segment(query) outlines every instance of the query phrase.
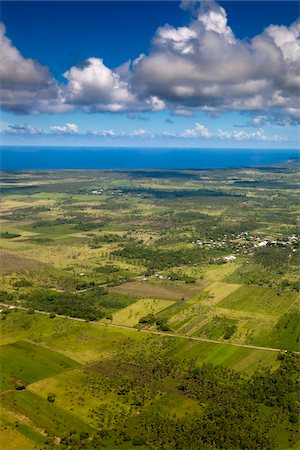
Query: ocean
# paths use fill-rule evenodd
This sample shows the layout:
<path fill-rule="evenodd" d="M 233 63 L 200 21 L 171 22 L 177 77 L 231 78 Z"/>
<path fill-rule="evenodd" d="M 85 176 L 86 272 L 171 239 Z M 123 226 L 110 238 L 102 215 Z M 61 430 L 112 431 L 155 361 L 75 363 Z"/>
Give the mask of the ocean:
<path fill-rule="evenodd" d="M 196 169 L 242 167 L 248 167 L 277 164 L 293 159 L 299 159 L 299 150 L 249 149 L 211 149 L 173 148 L 130 148 L 52 147 L 3 147 L 1 149 L 0 170 L 36 170 L 59 169 Z"/>

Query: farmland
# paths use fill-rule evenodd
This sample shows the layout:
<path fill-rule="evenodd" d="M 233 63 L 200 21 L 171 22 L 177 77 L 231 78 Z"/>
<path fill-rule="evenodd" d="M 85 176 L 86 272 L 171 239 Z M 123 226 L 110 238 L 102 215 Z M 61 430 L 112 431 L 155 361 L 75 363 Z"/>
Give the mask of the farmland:
<path fill-rule="evenodd" d="M 299 341 L 299 238 L 297 230 L 297 197 L 293 187 L 299 178 L 296 163 L 266 168 L 187 171 L 79 171 L 3 172 L 0 247 L 1 269 L 1 399 L 0 442 L 4 449 L 135 449 L 191 449 L 198 448 L 217 449 L 249 448 L 296 449 L 299 441 L 297 384 Z"/>

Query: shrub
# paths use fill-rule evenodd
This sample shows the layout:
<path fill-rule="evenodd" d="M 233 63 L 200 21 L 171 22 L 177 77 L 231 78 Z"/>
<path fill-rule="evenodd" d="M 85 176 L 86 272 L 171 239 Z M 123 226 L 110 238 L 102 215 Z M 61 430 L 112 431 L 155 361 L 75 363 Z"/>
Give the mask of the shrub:
<path fill-rule="evenodd" d="M 145 441 L 145 439 L 141 436 L 137 436 L 132 439 L 132 444 L 137 446 L 144 445 Z"/>
<path fill-rule="evenodd" d="M 26 389 L 26 387 L 24 383 L 25 382 L 23 382 L 20 380 L 18 380 L 15 385 L 15 389 L 18 390 L 22 390 Z"/>
<path fill-rule="evenodd" d="M 50 403 L 54 403 L 56 398 L 56 395 L 51 393 L 49 393 L 47 397 L 48 402 Z"/>

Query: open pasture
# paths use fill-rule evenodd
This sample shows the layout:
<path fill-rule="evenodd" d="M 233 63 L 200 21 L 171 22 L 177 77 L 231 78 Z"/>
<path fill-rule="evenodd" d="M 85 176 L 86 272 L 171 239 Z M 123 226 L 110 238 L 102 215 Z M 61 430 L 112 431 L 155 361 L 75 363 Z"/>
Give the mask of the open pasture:
<path fill-rule="evenodd" d="M 218 304 L 220 307 L 234 310 L 254 312 L 265 314 L 273 316 L 273 315 L 278 316 L 285 312 L 296 302 L 299 297 L 298 293 L 279 293 L 269 288 L 247 286 L 243 286 L 231 294 Z"/>
<path fill-rule="evenodd" d="M 62 436 L 66 430 L 66 425 L 77 432 L 84 432 L 92 434 L 95 431 L 90 426 L 78 418 L 52 403 L 28 390 L 26 390 L 19 392 L 15 391 L 7 392 L 2 395 L 2 406 L 7 409 L 14 418 L 22 423 L 30 425 L 34 430 L 38 430 L 40 435 L 47 437 L 47 435 L 54 436 Z"/>
<path fill-rule="evenodd" d="M 15 311 L 8 315 L 6 320 L 0 322 L 1 326 L 0 343 L 5 344 L 28 339 L 62 354 L 82 364 L 90 363 L 101 358 L 107 358 L 114 354 L 116 349 L 123 345 L 124 341 L 144 341 L 147 336 L 134 330 L 115 329 L 102 324 L 81 322 L 57 317 L 50 319 L 47 315 L 39 314 L 29 315 L 22 311 Z"/>
<path fill-rule="evenodd" d="M 41 446 L 36 442 L 35 442 L 16 430 L 10 428 L 6 425 L 3 425 L 4 430 L 0 428 L 0 445 L 3 449 L 8 450 L 38 450 Z"/>
<path fill-rule="evenodd" d="M 94 427 L 104 426 L 108 428 L 112 428 L 118 425 L 118 421 L 124 421 L 132 411 L 131 405 L 126 403 L 115 391 L 116 383 L 111 382 L 109 377 L 104 377 L 92 370 L 85 369 L 64 373 L 46 380 L 42 380 L 30 385 L 28 389 L 46 400 L 50 392 L 55 395 L 55 405 Z M 101 410 L 107 412 L 102 416 L 103 423 L 99 416 Z"/>
<path fill-rule="evenodd" d="M 262 342 L 266 342 L 268 345 L 289 350 L 290 351 L 299 351 L 300 333 L 300 326 L 299 315 L 297 310 L 292 308 L 291 310 L 282 316 L 280 318 L 276 324 L 274 324 L 269 334 L 265 335 L 263 331 L 258 335 L 254 341 L 257 345 L 261 345 Z"/>
<path fill-rule="evenodd" d="M 212 283 L 207 287 L 203 290 L 203 295 L 207 294 L 206 299 L 206 304 L 213 305 L 218 303 L 241 287 L 243 285 L 237 284 L 233 284 L 221 282 L 215 281 L 217 282 Z"/>
<path fill-rule="evenodd" d="M 224 281 L 224 279 L 237 270 L 239 266 L 236 262 L 233 263 L 220 265 L 212 264 L 208 266 L 206 271 L 204 273 L 204 279 L 206 280 L 215 282 L 220 281 Z M 232 282 L 235 283 L 235 281 Z"/>
<path fill-rule="evenodd" d="M 78 363 L 63 355 L 35 344 L 24 341 L 18 341 L 13 343 L 1 346 L 0 350 L 1 354 L 1 389 L 6 390 L 14 387 L 19 383 L 26 385 L 33 382 L 56 374 L 60 372 L 71 368 L 78 367 Z"/>
<path fill-rule="evenodd" d="M 120 310 L 113 314 L 113 319 L 112 323 L 117 324 L 129 326 L 133 326 L 138 325 L 139 319 L 150 314 L 156 314 L 171 306 L 175 303 L 175 301 L 154 299 L 150 298 L 151 299 L 142 299 Z"/>

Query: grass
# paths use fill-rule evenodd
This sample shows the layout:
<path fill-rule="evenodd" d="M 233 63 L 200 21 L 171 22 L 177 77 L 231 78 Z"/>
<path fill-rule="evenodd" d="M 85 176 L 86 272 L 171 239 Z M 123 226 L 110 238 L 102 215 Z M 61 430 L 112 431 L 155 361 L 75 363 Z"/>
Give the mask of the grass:
<path fill-rule="evenodd" d="M 239 266 L 237 263 L 229 263 L 221 265 L 213 264 L 209 265 L 207 269 L 204 273 L 204 279 L 208 280 L 209 281 L 220 281 L 224 280 L 224 278 L 235 272 Z"/>
<path fill-rule="evenodd" d="M 203 292 L 208 294 L 208 301 L 210 305 L 219 303 L 222 300 L 228 296 L 241 287 L 241 285 L 239 284 L 233 284 L 221 282 L 216 281 L 204 289 Z"/>
<path fill-rule="evenodd" d="M 44 433 L 56 436 L 65 433 L 67 423 L 68 429 L 73 429 L 79 432 L 84 431 L 91 433 L 93 433 L 93 429 L 87 424 L 71 414 L 56 406 L 55 403 L 50 403 L 45 399 L 27 390 L 19 392 L 6 392 L 2 397 L 2 406 L 10 411 L 13 416 L 23 422 L 31 422 Z"/>
<path fill-rule="evenodd" d="M 194 335 L 202 336 L 206 336 L 212 339 L 223 339 L 230 330 L 233 329 L 232 333 L 229 334 L 227 338 L 228 340 L 235 331 L 236 327 L 236 321 L 230 318 L 222 317 L 215 316 L 211 321 L 207 323 L 198 330 Z"/>
<path fill-rule="evenodd" d="M 148 299 L 142 299 L 127 307 L 120 310 L 113 314 L 113 324 L 120 324 L 128 326 L 133 326 L 138 324 L 140 318 L 149 314 L 156 314 L 174 304 L 174 302 L 168 300 Z"/>
<path fill-rule="evenodd" d="M 7 450 L 37 450 L 41 447 L 39 445 L 19 432 L 15 429 L 13 429 L 6 427 L 6 429 L 0 429 L 0 448 Z"/>
<path fill-rule="evenodd" d="M 239 252 L 234 250 L 236 234 L 249 229 L 249 235 L 294 233 L 296 205 L 292 193 L 281 190 L 269 200 L 269 192 L 248 187 L 233 186 L 233 179 L 293 177 L 297 174 L 281 174 L 242 169 L 231 171 L 201 171 L 186 179 L 152 175 L 135 177 L 124 172 L 76 171 L 6 174 L 2 185 L 16 194 L 4 193 L 2 201 L 4 219 L 2 223 L 3 232 L 22 235 L 11 239 L 0 239 L 0 251 L 3 289 L 22 303 L 31 288 L 43 287 L 78 295 L 95 284 L 113 283 L 112 291 L 133 295 L 134 303 L 114 313 L 112 325 L 135 326 L 143 315 L 156 314 L 166 319 L 172 331 L 190 336 L 204 336 L 222 341 L 228 329 L 234 326 L 234 331 L 228 339 L 232 342 L 299 350 L 299 323 L 295 304 L 297 295 L 286 287 L 276 290 L 282 280 L 296 281 L 296 265 L 284 268 L 272 279 L 272 272 L 265 281 L 263 269 L 253 262 L 255 256 L 239 254 L 235 263 L 210 264 L 214 257 Z M 139 434 L 139 413 L 158 411 L 164 416 L 172 414 L 183 418 L 191 412 L 201 415 L 202 411 L 197 401 L 175 389 L 177 381 L 168 376 L 155 385 L 157 373 L 152 372 L 152 361 L 160 368 L 172 354 L 177 371 L 190 360 L 228 367 L 250 376 L 258 369 L 274 369 L 279 365 L 276 352 L 163 336 L 150 335 L 136 330 L 108 327 L 108 323 L 85 323 L 36 313 L 31 315 L 21 311 L 13 311 L 1 320 L 1 349 L 3 394 L 1 432 L 5 450 L 37 450 L 45 447 L 46 431 L 52 439 L 72 430 L 87 430 L 92 436 L 94 427 L 120 430 L 125 420 L 130 437 Z M 151 276 L 146 282 L 140 282 L 144 272 L 152 273 L 151 261 L 143 266 L 140 261 L 120 258 L 112 252 L 125 246 L 140 244 L 167 252 L 174 249 L 188 251 L 195 247 L 195 240 L 221 239 L 226 232 L 226 249 L 218 250 L 199 248 L 199 261 L 162 269 L 163 281 Z M 225 191 L 229 194 L 240 193 L 247 197 L 186 197 L 184 190 L 199 188 Z M 285 422 L 276 428 L 276 445 L 279 449 L 288 448 L 289 423 Z M 116 393 L 121 379 L 135 377 L 139 389 L 126 395 Z M 118 444 L 116 432 L 112 431 L 105 448 L 130 450 L 137 447 L 125 442 Z M 195 278 L 192 285 L 166 279 L 171 273 Z M 146 397 L 145 404 L 136 408 L 130 403 L 141 387 Z M 136 373 L 139 363 L 128 363 L 136 354 L 145 359 L 144 373 Z M 87 192 L 98 187 L 105 189 L 103 196 L 92 196 Z M 36 193 L 18 189 L 18 185 L 35 186 Z M 14 386 L 18 380 L 27 385 L 25 390 L 17 391 Z M 150 194 L 149 188 L 162 191 L 163 196 Z M 168 192 L 177 191 L 178 196 L 163 197 Z M 47 400 L 49 394 L 56 394 L 53 404 Z M 129 187 L 125 198 L 117 192 Z M 108 265 L 117 269 L 109 275 Z M 72 223 L 61 223 L 61 219 L 71 219 Z M 151 391 L 151 382 L 156 390 Z"/>
<path fill-rule="evenodd" d="M 50 392 L 55 394 L 55 405 L 69 412 L 92 426 L 99 426 L 99 418 L 97 414 L 91 412 L 96 409 L 103 409 L 114 406 L 115 416 L 116 418 L 121 410 L 126 416 L 130 411 L 130 405 L 124 407 L 123 403 L 116 393 L 110 392 L 110 384 L 105 377 L 104 380 L 99 374 L 89 370 L 75 370 L 68 373 L 64 373 L 46 380 L 42 380 L 29 386 L 30 391 L 46 399 Z M 115 422 L 114 418 L 111 422 Z M 70 378 L 72 381 L 70 384 Z"/>
<path fill-rule="evenodd" d="M 243 286 L 220 302 L 218 306 L 229 309 L 259 313 L 278 316 L 288 310 L 294 303 L 298 297 L 298 293 L 290 293 L 290 292 L 279 294 L 275 291 L 269 288 L 247 286 Z"/>
<path fill-rule="evenodd" d="M 18 341 L 13 343 L 1 346 L 1 389 L 4 390 L 9 389 L 14 387 L 16 383 L 20 381 L 26 385 L 33 382 L 56 374 L 62 371 L 72 368 L 77 367 L 78 363 L 58 353 L 35 344 L 23 341 Z"/>
<path fill-rule="evenodd" d="M 96 323 L 84 323 L 58 317 L 51 319 L 45 315 L 39 314 L 29 315 L 21 311 L 17 311 L 8 315 L 6 320 L 0 322 L 1 326 L 1 332 L 0 336 L 2 344 L 13 342 L 22 339 L 29 339 L 35 342 L 60 353 L 80 363 L 89 363 L 96 360 L 109 357 L 114 354 L 115 348 L 121 345 L 127 340 L 142 341 L 147 337 L 142 333 L 138 333 L 134 330 L 123 330 L 110 328 Z"/>
<path fill-rule="evenodd" d="M 299 316 L 298 311 L 293 310 L 283 315 L 272 329 L 268 336 L 258 335 L 254 342 L 258 344 L 258 346 L 262 342 L 267 342 L 268 345 L 278 348 L 286 349 L 292 351 L 300 351 L 300 345 L 299 341 L 300 337 L 300 327 Z"/>
<path fill-rule="evenodd" d="M 210 363 L 216 365 L 222 365 L 229 368 L 240 371 L 245 372 L 250 375 L 256 371 L 257 369 L 266 367 L 270 365 L 274 367 L 276 364 L 277 354 L 266 350 L 255 350 L 230 346 L 218 345 L 213 352 L 210 353 L 204 360 L 205 363 Z"/>

